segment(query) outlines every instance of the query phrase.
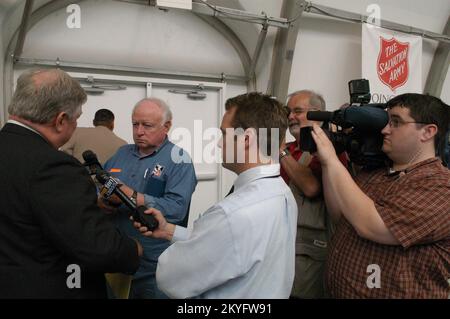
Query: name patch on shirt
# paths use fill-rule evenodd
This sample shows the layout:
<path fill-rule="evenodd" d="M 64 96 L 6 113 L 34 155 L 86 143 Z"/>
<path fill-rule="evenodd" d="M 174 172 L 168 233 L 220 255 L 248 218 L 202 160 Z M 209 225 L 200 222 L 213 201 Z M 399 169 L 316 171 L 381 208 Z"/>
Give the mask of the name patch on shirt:
<path fill-rule="evenodd" d="M 152 176 L 159 177 L 161 176 L 164 169 L 164 166 L 160 165 L 161 164 L 156 164 L 154 168 L 153 167 Z"/>

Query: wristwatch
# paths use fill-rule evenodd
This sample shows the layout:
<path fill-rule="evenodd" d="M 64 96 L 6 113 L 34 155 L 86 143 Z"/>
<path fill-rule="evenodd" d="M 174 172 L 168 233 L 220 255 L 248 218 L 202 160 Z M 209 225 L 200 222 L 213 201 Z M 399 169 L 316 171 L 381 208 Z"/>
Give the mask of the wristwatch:
<path fill-rule="evenodd" d="M 136 205 L 137 205 L 137 194 L 138 194 L 136 190 L 133 190 L 133 192 L 131 198 L 130 198 L 132 202 Z"/>
<path fill-rule="evenodd" d="M 280 152 L 280 160 L 286 156 L 290 155 L 290 153 L 288 149 L 287 148 L 281 151 Z"/>

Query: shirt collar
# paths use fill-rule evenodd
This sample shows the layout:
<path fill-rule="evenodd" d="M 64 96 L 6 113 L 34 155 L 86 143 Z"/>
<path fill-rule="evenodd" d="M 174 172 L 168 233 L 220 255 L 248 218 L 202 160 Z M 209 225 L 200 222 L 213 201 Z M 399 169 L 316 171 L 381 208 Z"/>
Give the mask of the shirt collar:
<path fill-rule="evenodd" d="M 166 135 L 165 139 L 151 154 L 147 155 L 141 155 L 136 144 L 131 150 L 134 155 L 140 158 L 143 158 L 155 155 L 156 154 L 164 147 L 169 143 L 168 137 Z"/>
<path fill-rule="evenodd" d="M 27 129 L 39 135 L 45 139 L 45 137 L 40 133 L 31 127 L 26 125 L 26 124 L 23 123 L 15 120 L 10 119 L 6 122 L 13 124 L 18 125 Z"/>
<path fill-rule="evenodd" d="M 436 157 L 433 157 L 417 163 L 403 170 L 399 171 L 393 171 L 390 167 L 388 170 L 387 175 L 390 176 L 394 176 L 399 174 L 400 173 L 408 173 L 422 166 L 424 166 L 433 163 L 437 161 L 440 161 L 440 158 Z"/>
<path fill-rule="evenodd" d="M 258 179 L 267 177 L 278 176 L 280 173 L 280 164 L 270 164 L 268 165 L 263 165 L 252 168 L 245 171 L 240 174 L 237 178 L 234 183 L 234 191 L 235 191 L 247 184 Z"/>

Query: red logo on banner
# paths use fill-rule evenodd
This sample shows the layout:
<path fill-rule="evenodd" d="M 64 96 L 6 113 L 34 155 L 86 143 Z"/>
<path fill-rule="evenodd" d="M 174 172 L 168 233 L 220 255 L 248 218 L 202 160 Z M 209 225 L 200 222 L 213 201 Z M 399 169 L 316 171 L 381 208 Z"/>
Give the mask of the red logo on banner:
<path fill-rule="evenodd" d="M 407 82 L 409 74 L 408 64 L 409 43 L 404 43 L 400 42 L 394 38 L 387 40 L 380 36 L 380 50 L 377 63 L 377 72 L 379 79 L 393 91 Z"/>

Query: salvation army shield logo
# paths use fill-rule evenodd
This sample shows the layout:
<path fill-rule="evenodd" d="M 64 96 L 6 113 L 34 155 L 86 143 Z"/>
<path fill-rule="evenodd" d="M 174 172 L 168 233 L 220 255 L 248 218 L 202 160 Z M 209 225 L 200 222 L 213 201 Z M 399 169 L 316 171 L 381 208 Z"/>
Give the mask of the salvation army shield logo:
<path fill-rule="evenodd" d="M 404 43 L 397 40 L 393 37 L 388 40 L 380 36 L 380 49 L 377 62 L 377 73 L 380 81 L 390 88 L 393 91 L 407 82 L 409 75 L 409 67 L 408 58 L 410 43 L 408 42 Z"/>

